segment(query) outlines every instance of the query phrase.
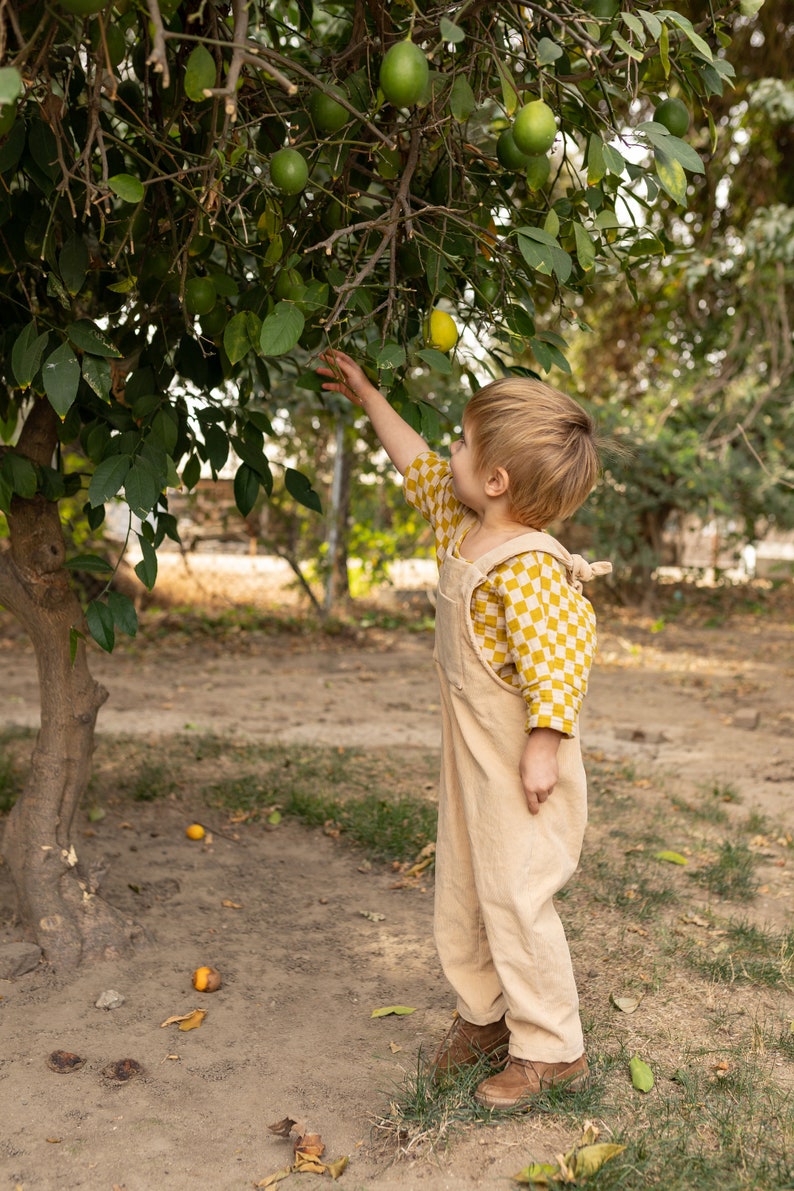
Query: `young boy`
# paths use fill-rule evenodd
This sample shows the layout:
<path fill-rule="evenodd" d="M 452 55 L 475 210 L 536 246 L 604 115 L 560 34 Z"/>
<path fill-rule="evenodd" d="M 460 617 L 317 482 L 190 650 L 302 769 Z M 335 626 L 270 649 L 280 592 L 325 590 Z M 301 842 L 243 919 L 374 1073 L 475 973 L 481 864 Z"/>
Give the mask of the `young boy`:
<path fill-rule="evenodd" d="M 485 386 L 465 406 L 462 434 L 447 463 L 405 422 L 347 354 L 331 350 L 324 355 L 323 388 L 342 393 L 366 412 L 383 446 L 404 478 L 405 497 L 433 525 L 440 571 L 436 610 L 435 658 L 442 692 L 442 757 L 436 861 L 435 938 L 443 970 L 457 994 L 457 1017 L 431 1063 L 434 1076 L 489 1058 L 495 1067 L 506 1059 L 505 1069 L 480 1083 L 475 1099 L 492 1109 L 527 1104 L 542 1090 L 556 1085 L 576 1090 L 588 1075 L 569 948 L 552 900 L 578 866 L 586 819 L 586 784 L 576 726 L 595 647 L 595 618 L 580 581 L 611 570 L 610 563 L 587 564 L 540 530 L 551 521 L 570 516 L 584 501 L 596 481 L 599 466 L 594 421 L 575 401 L 540 382 L 510 377 Z"/>

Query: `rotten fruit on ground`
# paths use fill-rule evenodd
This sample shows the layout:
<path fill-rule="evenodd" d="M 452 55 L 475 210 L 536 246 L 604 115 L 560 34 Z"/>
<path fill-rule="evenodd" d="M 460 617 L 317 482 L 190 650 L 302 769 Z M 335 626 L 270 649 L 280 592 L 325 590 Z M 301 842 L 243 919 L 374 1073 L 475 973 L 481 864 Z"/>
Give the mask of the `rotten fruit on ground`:
<path fill-rule="evenodd" d="M 206 833 L 204 828 L 201 824 L 193 823 L 186 828 L 186 834 L 189 839 L 194 840 L 199 840 L 203 839 Z"/>
<path fill-rule="evenodd" d="M 222 984 L 222 978 L 220 972 L 214 967 L 205 965 L 199 967 L 194 971 L 192 979 L 193 987 L 200 992 L 213 992 L 218 990 Z"/>

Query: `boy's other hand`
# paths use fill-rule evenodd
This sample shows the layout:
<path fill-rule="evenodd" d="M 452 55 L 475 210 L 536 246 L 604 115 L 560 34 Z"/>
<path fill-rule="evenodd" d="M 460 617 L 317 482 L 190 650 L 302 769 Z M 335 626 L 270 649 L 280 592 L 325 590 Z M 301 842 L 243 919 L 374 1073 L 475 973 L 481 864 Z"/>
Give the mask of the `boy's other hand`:
<path fill-rule="evenodd" d="M 535 728 L 527 739 L 519 765 L 519 772 L 528 808 L 531 814 L 539 813 L 541 806 L 549 797 L 553 791 L 559 776 L 557 753 L 562 736 L 561 732 L 548 728 Z"/>
<path fill-rule="evenodd" d="M 318 375 L 332 378 L 322 384 L 323 390 L 338 392 L 360 407 L 366 409 L 367 403 L 373 395 L 378 396 L 378 391 L 369 380 L 361 367 L 345 353 L 338 350 L 330 349 L 322 353 L 321 358 L 325 366 L 317 368 Z"/>

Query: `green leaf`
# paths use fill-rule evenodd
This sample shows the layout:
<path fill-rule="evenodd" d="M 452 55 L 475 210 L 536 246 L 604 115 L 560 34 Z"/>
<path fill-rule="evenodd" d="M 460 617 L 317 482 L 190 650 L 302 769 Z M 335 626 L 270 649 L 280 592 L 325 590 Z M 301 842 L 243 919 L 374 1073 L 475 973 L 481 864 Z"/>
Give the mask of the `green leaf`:
<path fill-rule="evenodd" d="M 645 30 L 639 18 L 628 11 L 624 9 L 621 13 L 621 18 L 624 24 L 634 33 L 637 38 L 639 45 L 644 46 L 646 38 L 645 35 Z"/>
<path fill-rule="evenodd" d="M 587 153 L 587 166 L 588 170 L 587 179 L 588 185 L 595 185 L 603 179 L 607 171 L 603 142 L 599 134 L 592 134 L 589 139 Z"/>
<path fill-rule="evenodd" d="M 685 205 L 687 185 L 686 175 L 683 167 L 678 160 L 659 145 L 654 152 L 656 173 L 660 183 L 665 191 L 680 205 Z"/>
<path fill-rule="evenodd" d="M 254 507 L 258 496 L 260 481 L 256 472 L 247 463 L 242 463 L 235 474 L 234 481 L 234 493 L 236 506 L 243 517 L 247 516 Z"/>
<path fill-rule="evenodd" d="M 156 504 L 160 493 L 160 488 L 157 477 L 146 459 L 139 457 L 135 461 L 127 474 L 124 485 L 126 501 L 134 513 L 143 519 L 149 514 Z"/>
<path fill-rule="evenodd" d="M 106 402 L 110 403 L 110 393 L 112 382 L 112 374 L 110 365 L 107 360 L 86 354 L 82 361 L 82 375 L 84 380 L 99 398 Z"/>
<path fill-rule="evenodd" d="M 503 102 L 506 113 L 508 117 L 512 117 L 515 113 L 519 105 L 519 95 L 517 86 L 509 70 L 500 59 L 496 59 L 496 65 L 500 78 Z"/>
<path fill-rule="evenodd" d="M 60 274 L 68 292 L 71 296 L 75 296 L 83 286 L 90 262 L 89 253 L 82 236 L 74 235 L 67 239 L 59 255 L 58 262 Z"/>
<path fill-rule="evenodd" d="M 121 358 L 122 353 L 112 343 L 105 332 L 98 327 L 94 322 L 87 318 L 78 320 L 67 327 L 67 333 L 72 343 L 79 349 L 94 356 L 108 358 Z"/>
<path fill-rule="evenodd" d="M 649 1092 L 654 1086 L 654 1077 L 651 1068 L 641 1059 L 636 1054 L 630 1061 L 629 1068 L 633 1087 L 644 1093 Z"/>
<path fill-rule="evenodd" d="M 13 103 L 23 92 L 23 81 L 18 71 L 13 67 L 0 67 L 0 107 Z"/>
<path fill-rule="evenodd" d="M 667 850 L 656 852 L 655 859 L 679 865 L 686 865 L 689 863 L 687 858 L 678 852 Z"/>
<path fill-rule="evenodd" d="M 236 364 L 245 356 L 255 343 L 250 334 L 252 312 L 242 311 L 235 314 L 230 320 L 226 326 L 223 337 L 223 346 L 231 364 Z M 259 324 L 257 319 L 257 336 L 259 332 Z"/>
<path fill-rule="evenodd" d="M 621 176 L 625 170 L 626 162 L 620 152 L 611 145 L 602 142 L 603 155 L 605 164 L 609 172 L 617 176 Z"/>
<path fill-rule="evenodd" d="M 453 23 L 446 17 L 442 17 L 439 24 L 440 35 L 445 42 L 455 44 L 461 44 L 465 39 L 466 35 L 463 29 Z"/>
<path fill-rule="evenodd" d="M 285 486 L 290 495 L 300 503 L 311 510 L 322 513 L 322 506 L 319 495 L 312 489 L 311 484 L 307 477 L 295 469 L 287 468 L 285 472 Z"/>
<path fill-rule="evenodd" d="M 291 351 L 297 344 L 304 329 L 305 321 L 303 314 L 296 306 L 288 302 L 279 302 L 272 313 L 263 321 L 260 334 L 260 351 L 265 356 L 279 356 Z"/>
<path fill-rule="evenodd" d="M 182 483 L 188 490 L 192 490 L 199 481 L 201 473 L 201 463 L 199 458 L 196 454 L 192 454 L 183 468 L 182 477 Z"/>
<path fill-rule="evenodd" d="M 574 234 L 577 258 L 583 271 L 587 272 L 592 268 L 595 262 L 596 254 L 596 247 L 594 242 L 585 228 L 578 222 L 574 224 Z"/>
<path fill-rule="evenodd" d="M 469 82 L 465 75 L 461 73 L 456 76 L 450 92 L 450 109 L 455 120 L 459 123 L 463 123 L 469 118 L 476 108 L 476 98 Z"/>
<path fill-rule="evenodd" d="M 559 1167 L 555 1164 L 543 1163 L 532 1163 L 511 1177 L 514 1182 L 532 1187 L 547 1187 L 552 1179 L 556 1181 L 560 1173 Z"/>
<path fill-rule="evenodd" d="M 70 629 L 70 636 L 69 640 L 70 650 L 70 664 L 74 667 L 79 641 L 85 641 L 84 634 L 72 626 Z"/>
<path fill-rule="evenodd" d="M 158 566 L 156 552 L 150 541 L 142 534 L 137 534 L 142 555 L 142 559 L 134 568 L 136 574 L 147 589 L 151 591 L 156 582 Z"/>
<path fill-rule="evenodd" d="M 659 47 L 660 57 L 666 80 L 670 75 L 669 40 L 669 32 L 666 24 L 663 24 L 659 38 Z"/>
<path fill-rule="evenodd" d="M 540 66 L 546 66 L 550 65 L 562 57 L 564 52 L 562 47 L 555 41 L 551 38 L 543 37 L 538 41 L 537 50 L 537 64 Z"/>
<path fill-rule="evenodd" d="M 199 44 L 192 51 L 187 61 L 184 77 L 184 91 L 188 98 L 195 102 L 200 102 L 206 99 L 205 90 L 213 89 L 216 85 L 217 71 L 215 60 L 206 46 Z"/>
<path fill-rule="evenodd" d="M 704 165 L 700 157 L 693 147 L 683 140 L 670 134 L 663 126 L 653 121 L 649 121 L 637 126 L 637 131 L 643 134 L 653 147 L 661 149 L 664 153 L 680 162 L 684 168 L 693 173 L 704 173 Z"/>
<path fill-rule="evenodd" d="M 64 565 L 67 569 L 89 573 L 98 574 L 109 574 L 113 572 L 113 567 L 107 560 L 96 554 L 81 554 L 73 557 L 65 561 Z"/>
<path fill-rule="evenodd" d="M 741 15 L 746 18 L 749 18 L 757 14 L 757 13 L 764 4 L 764 0 L 740 0 L 739 10 Z"/>
<path fill-rule="evenodd" d="M 132 463 L 130 455 L 113 455 L 99 463 L 90 481 L 88 492 L 88 501 L 91 507 L 96 507 L 102 505 L 109 499 L 119 492 L 125 480 Z"/>
<path fill-rule="evenodd" d="M 393 1005 L 373 1010 L 371 1014 L 371 1018 L 379 1018 L 391 1015 L 402 1016 L 410 1015 L 416 1011 L 414 1008 L 398 1005 Z"/>
<path fill-rule="evenodd" d="M 643 50 L 638 49 L 629 44 L 623 36 L 617 31 L 611 32 L 611 41 L 624 53 L 631 59 L 635 61 L 642 61 L 644 56 Z"/>
<path fill-rule="evenodd" d="M 710 46 L 695 30 L 690 20 L 674 10 L 663 9 L 656 12 L 659 19 L 668 21 L 679 28 L 695 49 L 710 63 L 713 59 L 713 54 Z"/>
<path fill-rule="evenodd" d="M 531 268 L 548 275 L 555 273 L 563 285 L 570 276 L 572 268 L 572 259 L 559 245 L 554 237 L 541 229 L 529 227 L 518 228 L 518 243 L 522 255 Z"/>
<path fill-rule="evenodd" d="M 145 196 L 145 187 L 138 177 L 125 173 L 121 173 L 108 178 L 108 185 L 110 190 L 125 202 L 136 204 L 142 202 Z"/>
<path fill-rule="evenodd" d="M 638 14 L 641 19 L 645 24 L 651 37 L 658 43 L 661 36 L 663 28 L 662 24 L 654 14 L 640 10 Z"/>
<path fill-rule="evenodd" d="M 229 439 L 226 431 L 218 425 L 210 424 L 204 430 L 204 438 L 207 454 L 207 459 L 214 471 L 219 471 L 227 461 L 229 450 Z"/>
<path fill-rule="evenodd" d="M 426 363 L 435 371 L 444 375 L 450 375 L 452 371 L 452 365 L 448 356 L 434 348 L 426 348 L 420 350 L 416 353 L 418 357 Z"/>
<path fill-rule="evenodd" d="M 377 352 L 374 358 L 378 367 L 395 369 L 404 367 L 406 360 L 406 354 L 404 348 L 396 343 L 388 343 L 381 347 Z"/>
<path fill-rule="evenodd" d="M 86 608 L 86 620 L 91 635 L 100 647 L 107 652 L 112 652 L 115 641 L 115 634 L 113 617 L 106 604 L 98 600 L 92 600 Z"/>
<path fill-rule="evenodd" d="M 11 493 L 16 495 L 23 499 L 30 499 L 37 493 L 38 483 L 35 466 L 32 461 L 11 451 L 2 460 L 2 472 L 5 481 L 8 485 Z"/>
<path fill-rule="evenodd" d="M 48 344 L 49 336 L 46 332 L 37 335 L 35 323 L 31 321 L 23 330 L 14 342 L 11 352 L 11 365 L 18 387 L 22 389 L 28 388 L 39 370 L 44 353 Z"/>
<path fill-rule="evenodd" d="M 45 360 L 42 369 L 42 375 L 45 392 L 52 406 L 61 418 L 65 418 L 77 395 L 81 374 L 80 365 L 71 347 L 66 342 L 53 351 Z"/>
<path fill-rule="evenodd" d="M 130 598 L 122 593 L 112 590 L 107 593 L 108 607 L 112 615 L 114 626 L 128 636 L 135 637 L 138 629 L 138 618 L 134 603 Z"/>

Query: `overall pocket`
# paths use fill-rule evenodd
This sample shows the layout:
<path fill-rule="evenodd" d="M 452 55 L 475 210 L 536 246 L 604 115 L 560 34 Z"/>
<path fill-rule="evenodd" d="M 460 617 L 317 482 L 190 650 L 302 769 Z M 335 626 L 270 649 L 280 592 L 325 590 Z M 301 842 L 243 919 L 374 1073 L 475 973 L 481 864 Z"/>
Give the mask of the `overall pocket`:
<path fill-rule="evenodd" d="M 433 657 L 449 683 L 460 690 L 463 686 L 462 644 L 458 602 L 449 598 L 439 589 L 437 593 L 436 608 L 436 627 Z"/>

